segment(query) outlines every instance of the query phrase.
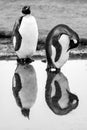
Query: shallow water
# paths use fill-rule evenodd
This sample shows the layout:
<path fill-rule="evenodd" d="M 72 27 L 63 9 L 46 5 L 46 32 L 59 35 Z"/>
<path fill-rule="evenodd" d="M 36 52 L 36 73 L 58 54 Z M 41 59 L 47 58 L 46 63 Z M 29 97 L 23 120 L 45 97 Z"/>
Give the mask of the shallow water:
<path fill-rule="evenodd" d="M 32 14 L 36 17 L 39 29 L 39 36 L 46 36 L 48 33 L 55 25 L 60 24 L 66 24 L 68 25 L 78 33 L 80 37 L 86 37 L 87 35 L 87 30 L 86 32 L 87 24 L 87 1 L 85 0 L 60 0 L 62 1 L 58 0 L 39 0 L 0 0 L 0 30 L 9 30 L 11 31 L 15 22 L 15 20 L 21 15 L 21 10 L 24 5 L 29 5 L 31 6 Z"/>
<path fill-rule="evenodd" d="M 75 60 L 71 61 L 68 61 L 63 67 L 61 71 L 63 76 L 62 78 L 56 74 L 51 74 L 50 76 L 53 76 L 53 80 L 50 80 L 50 77 L 48 78 L 46 70 L 45 72 L 46 67 L 46 63 L 44 63 L 40 61 L 36 61 L 31 64 L 32 65 L 22 66 L 20 64 L 18 67 L 16 61 L 0 61 L 0 105 L 0 129 L 3 130 L 7 129 L 12 130 L 20 130 L 18 129 L 25 130 L 29 130 L 27 129 L 33 130 L 37 130 L 35 129 L 42 130 L 59 130 L 66 130 L 64 129 L 71 130 L 86 130 L 87 128 L 87 104 L 86 100 L 87 96 L 87 61 L 83 60 Z M 76 108 L 64 115 L 55 114 L 52 109 L 51 110 L 47 103 L 45 98 L 47 90 L 46 92 L 45 90 L 47 86 L 47 80 L 48 82 L 48 86 L 55 78 L 56 76 L 56 80 L 60 83 L 59 78 L 65 83 L 60 85 L 64 85 L 68 89 L 70 89 L 70 92 L 74 94 L 78 97 L 79 101 L 79 102 Z M 21 109 L 23 106 L 31 109 L 28 118 L 24 116 L 21 112 Z M 15 76 L 15 74 L 20 76 L 19 81 Z M 66 95 L 62 103 L 66 103 L 66 97 L 67 99 Z M 48 96 L 50 96 L 50 91 L 49 91 L 47 95 Z M 53 88 L 53 92 L 52 95 L 55 91 Z M 17 88 L 17 91 L 14 89 Z M 20 86 L 22 86 L 22 90 L 21 88 Z M 19 97 L 21 97 L 20 101 Z"/>

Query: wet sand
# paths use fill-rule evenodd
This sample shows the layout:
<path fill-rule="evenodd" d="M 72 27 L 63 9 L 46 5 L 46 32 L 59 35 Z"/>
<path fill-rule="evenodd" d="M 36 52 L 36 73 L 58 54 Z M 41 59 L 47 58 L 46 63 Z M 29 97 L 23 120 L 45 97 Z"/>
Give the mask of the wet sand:
<path fill-rule="evenodd" d="M 0 60 L 13 60 L 17 59 L 17 56 L 15 51 L 14 50 L 11 40 L 11 34 L 7 34 L 7 32 L 5 36 L 5 33 L 4 33 L 0 40 Z M 80 41 L 80 43 L 78 47 L 70 51 L 69 57 L 70 61 L 72 59 L 87 59 L 87 39 L 85 39 L 81 38 Z M 46 45 L 45 40 L 47 38 L 43 37 L 45 38 L 40 38 L 38 41 L 37 47 L 37 51 L 35 53 L 32 58 L 36 60 L 42 58 L 42 59 L 46 59 L 45 48 L 45 43 Z"/>

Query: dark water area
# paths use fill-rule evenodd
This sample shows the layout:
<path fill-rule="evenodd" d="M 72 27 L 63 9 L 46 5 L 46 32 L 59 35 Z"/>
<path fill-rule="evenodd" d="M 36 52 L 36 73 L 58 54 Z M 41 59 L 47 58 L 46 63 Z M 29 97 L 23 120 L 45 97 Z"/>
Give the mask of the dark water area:
<path fill-rule="evenodd" d="M 52 72 L 48 73 L 46 72 L 46 68 L 47 64 L 40 61 L 36 61 L 30 64 L 26 65 L 17 65 L 16 59 L 15 61 L 0 61 L 0 93 L 1 91 L 0 98 L 0 129 L 3 130 L 20 130 L 18 129 L 25 130 L 37 130 L 35 129 L 42 130 L 59 130 L 66 130 L 64 129 L 71 130 L 86 130 L 87 128 L 87 103 L 85 99 L 87 98 L 87 61 L 85 60 L 78 60 L 68 61 L 62 68 L 60 73 L 56 73 Z"/>
<path fill-rule="evenodd" d="M 80 37 L 82 37 L 86 38 L 87 34 L 86 27 L 87 29 L 87 1 L 85 0 L 60 0 L 53 0 L 55 1 L 49 0 L 24 0 L 26 1 L 20 0 L 0 0 L 0 30 L 12 31 L 12 29 L 16 19 L 21 15 L 21 10 L 24 5 L 29 5 L 31 6 L 32 14 L 36 17 L 39 29 L 39 37 L 43 37 L 47 35 L 48 33 L 55 25 L 60 24 L 66 24 L 68 25 L 78 33 Z"/>

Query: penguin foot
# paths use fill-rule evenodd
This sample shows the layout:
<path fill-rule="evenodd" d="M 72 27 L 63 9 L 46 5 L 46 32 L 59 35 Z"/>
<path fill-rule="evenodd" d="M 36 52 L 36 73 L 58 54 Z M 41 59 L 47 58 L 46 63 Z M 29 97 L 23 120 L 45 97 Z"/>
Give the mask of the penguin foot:
<path fill-rule="evenodd" d="M 25 63 L 25 60 L 23 59 L 17 59 L 17 62 L 22 65 L 26 64 Z"/>
<path fill-rule="evenodd" d="M 46 71 L 57 73 L 59 73 L 60 72 L 60 68 L 48 67 L 47 67 Z"/>
<path fill-rule="evenodd" d="M 50 71 L 51 69 L 51 67 L 48 67 L 47 66 L 46 71 Z"/>
<path fill-rule="evenodd" d="M 59 73 L 60 72 L 60 68 L 56 68 L 56 72 Z"/>
<path fill-rule="evenodd" d="M 58 68 L 51 68 L 51 70 L 50 71 L 56 74 L 60 72 L 60 69 Z"/>
<path fill-rule="evenodd" d="M 47 71 L 51 71 L 52 68 L 56 68 L 52 66 L 53 65 L 47 64 L 46 72 Z"/>
<path fill-rule="evenodd" d="M 29 58 L 23 58 L 21 59 L 17 59 L 17 62 L 22 65 L 29 64 L 34 61 L 35 60 L 33 60 Z"/>
<path fill-rule="evenodd" d="M 28 64 L 33 62 L 35 61 L 29 58 L 26 58 L 25 60 L 25 64 Z"/>

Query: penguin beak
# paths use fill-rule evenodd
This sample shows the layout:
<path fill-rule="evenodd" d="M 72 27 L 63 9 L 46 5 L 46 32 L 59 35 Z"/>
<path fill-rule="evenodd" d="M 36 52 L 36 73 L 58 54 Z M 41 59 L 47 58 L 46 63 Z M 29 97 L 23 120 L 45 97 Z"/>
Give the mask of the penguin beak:
<path fill-rule="evenodd" d="M 70 42 L 69 47 L 67 51 L 71 50 L 72 49 L 77 47 L 78 45 L 78 41 L 75 39 L 71 39 Z"/>

